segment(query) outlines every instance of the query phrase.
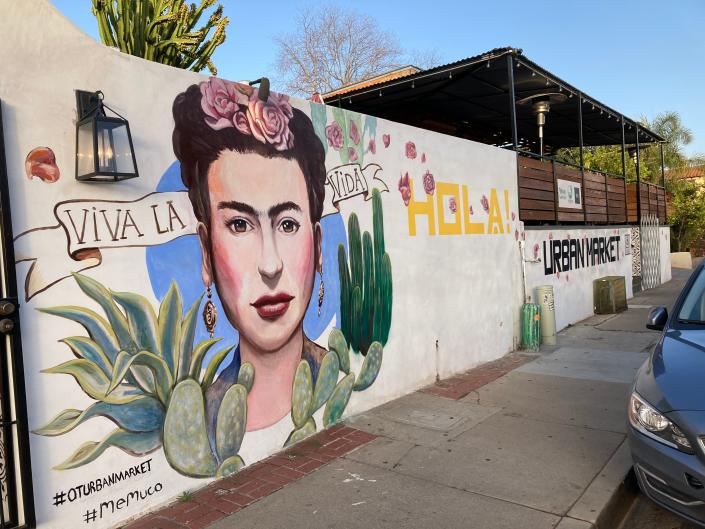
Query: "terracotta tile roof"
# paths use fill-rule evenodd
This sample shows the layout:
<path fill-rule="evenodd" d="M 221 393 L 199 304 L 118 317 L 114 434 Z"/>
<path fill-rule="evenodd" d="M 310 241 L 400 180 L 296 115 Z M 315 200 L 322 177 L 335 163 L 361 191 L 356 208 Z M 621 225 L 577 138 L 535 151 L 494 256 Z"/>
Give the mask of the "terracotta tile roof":
<path fill-rule="evenodd" d="M 323 99 L 329 98 L 333 96 L 345 93 L 396 79 L 408 76 L 419 72 L 421 69 L 413 65 L 410 65 L 382 74 L 360 82 L 344 86 L 338 89 L 322 94 Z"/>
<path fill-rule="evenodd" d="M 705 165 L 695 166 L 689 167 L 683 170 L 671 170 L 667 172 L 668 176 L 674 178 L 692 179 L 696 179 L 705 178 Z"/>

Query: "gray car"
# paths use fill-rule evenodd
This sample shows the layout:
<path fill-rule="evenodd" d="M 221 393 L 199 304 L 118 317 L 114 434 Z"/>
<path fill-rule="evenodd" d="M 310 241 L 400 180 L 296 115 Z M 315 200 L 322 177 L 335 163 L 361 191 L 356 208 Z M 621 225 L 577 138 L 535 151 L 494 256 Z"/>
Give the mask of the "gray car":
<path fill-rule="evenodd" d="M 637 373 L 628 405 L 628 436 L 636 475 L 642 492 L 659 505 L 678 514 L 701 527 L 705 527 L 705 267 L 702 263 L 692 274 L 677 300 L 670 317 L 665 307 L 656 307 L 650 311 L 647 328 L 662 331 L 660 339 L 648 359 Z"/>

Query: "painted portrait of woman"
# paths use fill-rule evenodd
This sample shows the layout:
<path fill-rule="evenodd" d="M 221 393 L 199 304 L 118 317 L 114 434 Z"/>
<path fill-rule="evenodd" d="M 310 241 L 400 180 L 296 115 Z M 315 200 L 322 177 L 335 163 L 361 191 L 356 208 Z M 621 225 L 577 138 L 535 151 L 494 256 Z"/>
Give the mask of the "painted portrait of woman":
<path fill-rule="evenodd" d="M 216 291 L 228 320 L 239 333 L 239 343 L 232 361 L 206 393 L 206 417 L 208 430 L 212 432 L 221 400 L 228 389 L 236 383 L 240 364 L 248 362 L 254 366 L 255 380 L 247 399 L 247 431 L 259 430 L 275 424 L 290 412 L 294 374 L 302 358 L 309 363 L 314 380 L 326 350 L 307 338 L 303 329 L 303 319 L 315 288 L 319 297 L 312 302 L 321 304 L 324 293 L 323 281 L 314 286 L 316 272 L 322 273 L 321 228 L 325 179 L 325 151 L 309 117 L 291 106 L 287 96 L 271 93 L 265 102 L 260 99 L 256 88 L 212 78 L 177 95 L 173 107 L 174 120 L 173 145 L 198 223 L 197 231 L 202 255 L 201 275 L 208 298 L 203 318 L 209 331 L 217 333 L 217 314 L 210 300 L 212 289 Z"/>

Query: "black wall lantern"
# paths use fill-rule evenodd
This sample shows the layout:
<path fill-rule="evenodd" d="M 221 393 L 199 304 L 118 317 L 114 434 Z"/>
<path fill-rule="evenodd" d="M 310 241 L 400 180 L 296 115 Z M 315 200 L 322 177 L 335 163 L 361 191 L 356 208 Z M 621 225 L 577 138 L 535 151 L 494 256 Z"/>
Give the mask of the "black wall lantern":
<path fill-rule="evenodd" d="M 139 176 L 128 121 L 104 104 L 102 92 L 91 92 L 76 90 L 78 119 L 76 129 L 76 179 L 80 181 L 103 182 L 114 182 Z M 106 108 L 116 115 L 108 117 L 105 112 Z"/>

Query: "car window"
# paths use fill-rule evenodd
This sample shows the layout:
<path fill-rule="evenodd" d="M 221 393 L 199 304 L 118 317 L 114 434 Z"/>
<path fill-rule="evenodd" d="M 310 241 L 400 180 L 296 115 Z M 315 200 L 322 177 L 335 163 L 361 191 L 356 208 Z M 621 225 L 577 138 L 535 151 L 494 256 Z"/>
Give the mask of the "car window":
<path fill-rule="evenodd" d="M 684 301 L 678 314 L 678 320 L 685 323 L 701 323 L 705 324 L 705 273 L 702 269 L 692 285 Z"/>

